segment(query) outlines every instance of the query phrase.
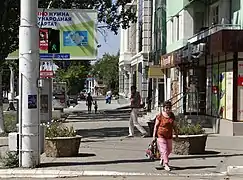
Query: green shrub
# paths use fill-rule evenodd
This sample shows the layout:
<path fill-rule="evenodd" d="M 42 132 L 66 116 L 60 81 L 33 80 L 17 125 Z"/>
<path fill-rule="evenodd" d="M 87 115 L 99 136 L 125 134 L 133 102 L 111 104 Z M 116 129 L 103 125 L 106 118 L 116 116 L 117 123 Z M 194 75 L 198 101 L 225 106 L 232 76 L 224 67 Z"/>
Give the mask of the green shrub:
<path fill-rule="evenodd" d="M 76 132 L 73 127 L 68 127 L 63 124 L 64 123 L 54 121 L 54 122 L 45 125 L 46 129 L 45 130 L 45 137 L 51 138 L 60 137 L 74 137 L 76 136 Z"/>
<path fill-rule="evenodd" d="M 16 123 L 17 125 L 17 114 L 13 113 L 15 114 L 9 113 L 4 113 L 4 131 L 7 133 L 16 132 L 17 130 Z"/>
<path fill-rule="evenodd" d="M 8 168 L 12 168 L 19 167 L 19 157 L 17 153 L 18 152 L 12 152 L 8 151 L 8 153 L 7 151 L 4 157 L 1 157 L 1 161 L 3 166 Z"/>
<path fill-rule="evenodd" d="M 204 134 L 205 132 L 205 131 L 201 126 L 200 124 L 193 125 L 189 124 L 185 124 L 183 125 L 179 125 L 178 130 L 179 131 L 178 134 L 181 135 L 193 135 Z"/>

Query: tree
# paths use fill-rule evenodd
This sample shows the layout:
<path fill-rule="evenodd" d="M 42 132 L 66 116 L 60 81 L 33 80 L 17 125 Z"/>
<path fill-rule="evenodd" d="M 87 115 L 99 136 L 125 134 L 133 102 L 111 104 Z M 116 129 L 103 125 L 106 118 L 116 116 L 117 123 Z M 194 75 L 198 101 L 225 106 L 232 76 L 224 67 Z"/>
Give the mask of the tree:
<path fill-rule="evenodd" d="M 70 65 L 68 67 L 64 67 L 57 70 L 55 77 L 55 80 L 58 81 L 67 82 L 68 94 L 77 94 L 82 90 L 84 89 L 84 83 L 87 76 L 89 72 L 90 68 L 90 63 L 86 61 L 72 61 Z M 61 65 L 60 63 L 59 66 Z M 58 63 L 57 64 L 58 66 Z"/>
<path fill-rule="evenodd" d="M 2 85 L 2 81 L 3 67 L 5 63 L 5 60 L 7 56 L 18 48 L 18 33 L 20 9 L 19 7 L 20 5 L 20 1 L 18 0 L 2 0 L 1 3 L 2 1 L 0 8 L 0 133 L 4 133 L 3 112 L 3 100 Z"/>
<path fill-rule="evenodd" d="M 128 28 L 131 21 L 133 23 L 137 21 L 136 12 L 133 12 L 131 8 L 125 8 L 126 3 L 131 3 L 131 0 L 117 0 L 113 3 L 112 4 L 112 0 L 64 0 L 66 1 L 60 0 L 53 0 L 52 7 L 55 8 L 77 9 L 94 9 L 98 11 L 98 22 L 106 24 L 103 26 L 101 26 L 109 29 L 115 33 L 116 34 L 117 34 L 120 27 L 124 29 Z M 47 8 L 48 4 L 49 4 L 50 0 L 39 0 L 39 7 L 42 8 Z"/>
<path fill-rule="evenodd" d="M 119 56 L 117 55 L 111 55 L 107 53 L 105 54 L 104 54 L 102 58 L 98 60 L 98 62 L 94 64 L 92 72 L 93 76 L 98 79 L 103 81 L 104 84 L 107 88 L 112 90 L 114 94 L 116 94 L 118 93 L 119 81 L 119 68 L 118 64 L 119 60 Z"/>

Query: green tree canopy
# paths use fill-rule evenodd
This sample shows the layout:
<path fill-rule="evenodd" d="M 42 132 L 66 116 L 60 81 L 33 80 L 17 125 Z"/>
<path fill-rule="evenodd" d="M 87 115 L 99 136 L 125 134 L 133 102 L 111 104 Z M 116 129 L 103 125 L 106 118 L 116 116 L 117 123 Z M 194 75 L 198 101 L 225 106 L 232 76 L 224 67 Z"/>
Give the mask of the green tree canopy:
<path fill-rule="evenodd" d="M 56 81 L 60 81 L 65 82 L 67 83 L 68 93 L 69 94 L 77 94 L 82 90 L 84 89 L 84 83 L 90 70 L 90 62 L 88 61 L 71 61 L 70 65 L 68 67 L 60 68 L 56 71 L 55 80 Z M 58 66 L 62 65 L 59 63 L 57 63 Z"/>
<path fill-rule="evenodd" d="M 118 68 L 119 56 L 117 55 L 112 55 L 105 53 L 102 58 L 98 60 L 99 61 L 94 64 L 92 71 L 93 76 L 98 79 L 103 81 L 104 85 L 106 85 L 107 88 L 113 90 L 114 93 L 118 93 L 119 79 L 119 66 Z"/>

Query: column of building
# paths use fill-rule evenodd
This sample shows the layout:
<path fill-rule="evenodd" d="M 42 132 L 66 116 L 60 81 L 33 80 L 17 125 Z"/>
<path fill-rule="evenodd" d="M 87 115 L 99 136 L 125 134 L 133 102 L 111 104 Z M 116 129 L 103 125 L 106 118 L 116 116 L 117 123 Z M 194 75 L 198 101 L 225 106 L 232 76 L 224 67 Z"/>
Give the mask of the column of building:
<path fill-rule="evenodd" d="M 152 8 L 152 4 L 151 0 L 143 0 L 143 25 L 142 30 L 143 28 L 142 37 L 142 45 L 143 43 L 142 51 L 147 53 L 147 55 L 148 56 L 144 57 L 142 65 L 142 96 L 145 101 L 148 96 L 148 81 L 147 72 L 148 62 L 150 54 L 152 47 Z"/>
<path fill-rule="evenodd" d="M 119 67 L 119 94 L 123 95 L 124 93 L 124 80 L 123 82 L 124 78 L 123 72 L 124 74 L 122 67 Z"/>
<path fill-rule="evenodd" d="M 124 93 L 125 97 L 129 97 L 130 93 L 130 90 L 129 92 L 131 84 L 130 83 L 131 81 L 129 80 L 132 80 L 131 71 L 130 65 L 128 66 L 129 65 L 125 66 L 124 82 Z"/>

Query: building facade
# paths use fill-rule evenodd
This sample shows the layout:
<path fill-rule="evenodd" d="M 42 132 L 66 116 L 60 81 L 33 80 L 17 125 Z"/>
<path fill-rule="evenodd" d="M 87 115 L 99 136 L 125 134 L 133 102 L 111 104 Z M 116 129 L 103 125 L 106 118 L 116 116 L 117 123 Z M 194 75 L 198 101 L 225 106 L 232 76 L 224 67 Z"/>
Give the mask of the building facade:
<path fill-rule="evenodd" d="M 166 50 L 166 0 L 154 0 L 153 3 L 152 25 L 152 52 L 150 57 L 148 76 L 148 80 L 149 84 L 148 89 L 148 99 L 151 100 L 147 103 L 149 104 L 148 109 L 157 109 L 161 103 L 165 100 L 166 91 L 164 91 L 164 73 L 162 69 L 161 68 L 161 63 L 160 58 L 162 54 L 165 54 Z"/>
<path fill-rule="evenodd" d="M 243 6 L 242 1 L 238 0 L 231 1 L 221 0 L 213 0 L 201 1 L 197 0 L 191 1 L 184 0 L 176 3 L 176 8 L 174 5 L 176 0 L 167 0 L 167 41 L 166 54 L 161 57 L 161 66 L 165 73 L 165 90 L 170 93 L 165 94 L 167 99 L 181 100 L 182 103 L 178 105 L 184 115 L 189 114 L 196 115 L 211 123 L 220 134 L 229 135 L 243 135 L 243 105 L 242 101 L 243 95 L 243 70 L 243 49 L 242 40 L 243 36 L 242 25 L 242 14 Z"/>
<path fill-rule="evenodd" d="M 144 102 L 146 102 L 148 95 L 148 79 L 147 75 L 148 68 L 149 56 L 151 49 L 151 38 L 152 34 L 151 30 L 152 20 L 152 7 L 151 0 L 133 0 L 132 2 L 126 5 L 126 8 L 130 8 L 137 13 L 138 21 L 130 25 L 129 29 L 122 29 L 121 32 L 120 56 L 119 61 L 119 93 L 120 95 L 128 98 L 130 95 L 130 86 L 135 85 L 140 93 Z"/>

